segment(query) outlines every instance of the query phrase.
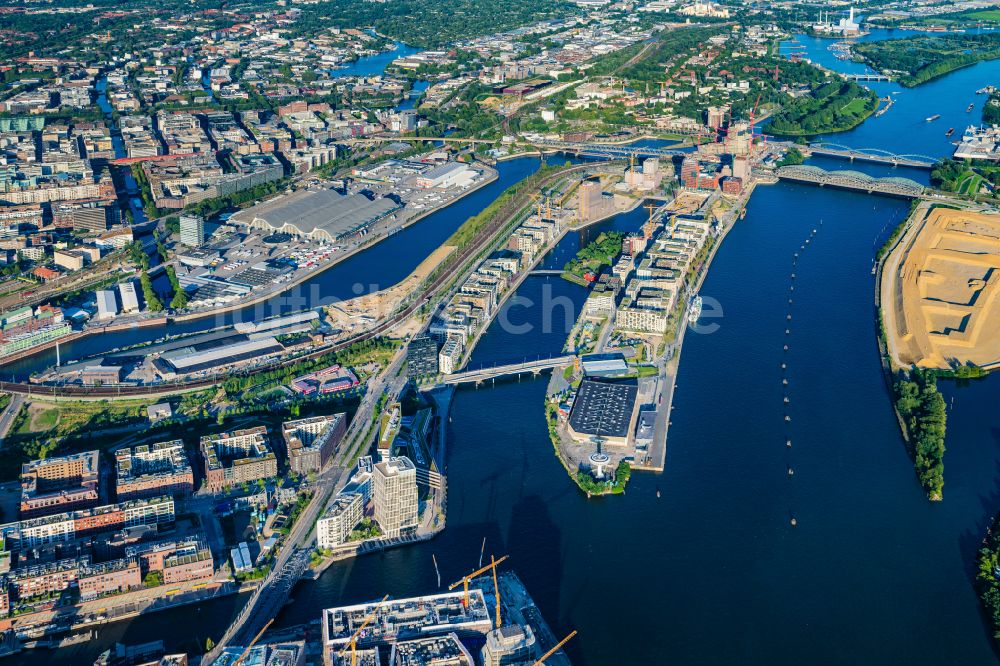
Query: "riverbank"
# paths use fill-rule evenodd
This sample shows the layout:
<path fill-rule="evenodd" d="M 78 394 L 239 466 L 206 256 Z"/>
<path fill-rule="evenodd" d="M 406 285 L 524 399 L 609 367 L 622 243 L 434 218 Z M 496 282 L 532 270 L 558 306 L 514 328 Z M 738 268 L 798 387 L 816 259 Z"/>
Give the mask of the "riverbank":
<path fill-rule="evenodd" d="M 0 365 L 24 359 L 55 348 L 57 343 L 63 344 L 112 332 L 137 328 L 144 328 L 191 322 L 213 317 L 221 317 L 229 313 L 253 307 L 289 292 L 326 271 L 390 238 L 397 233 L 419 222 L 430 215 L 443 211 L 475 192 L 498 180 L 499 173 L 488 165 L 482 164 L 488 171 L 488 175 L 457 197 L 437 207 L 422 211 L 399 225 L 393 233 L 379 235 L 370 241 L 347 252 L 333 254 L 328 262 L 317 266 L 315 270 L 304 271 L 274 291 L 265 291 L 248 299 L 201 311 L 133 320 L 92 329 L 88 328 L 74 332 L 68 336 L 0 359 Z"/>

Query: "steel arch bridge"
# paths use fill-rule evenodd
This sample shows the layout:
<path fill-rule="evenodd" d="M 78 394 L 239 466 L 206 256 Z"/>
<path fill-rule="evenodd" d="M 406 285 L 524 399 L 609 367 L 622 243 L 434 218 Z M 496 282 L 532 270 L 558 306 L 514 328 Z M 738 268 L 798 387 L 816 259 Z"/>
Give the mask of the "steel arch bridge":
<path fill-rule="evenodd" d="M 907 197 L 918 197 L 924 193 L 924 186 L 908 178 L 896 177 L 877 178 L 861 172 L 852 170 L 844 170 L 828 171 L 812 165 L 793 165 L 777 168 L 777 176 L 783 179 L 817 184 L 822 186 L 827 185 L 872 193 L 879 193 Z"/>
<path fill-rule="evenodd" d="M 831 142 L 819 142 L 810 144 L 809 148 L 815 154 L 822 154 L 897 164 L 931 167 L 938 162 L 938 158 L 921 154 L 896 154 L 889 151 L 877 148 L 857 148 Z"/>

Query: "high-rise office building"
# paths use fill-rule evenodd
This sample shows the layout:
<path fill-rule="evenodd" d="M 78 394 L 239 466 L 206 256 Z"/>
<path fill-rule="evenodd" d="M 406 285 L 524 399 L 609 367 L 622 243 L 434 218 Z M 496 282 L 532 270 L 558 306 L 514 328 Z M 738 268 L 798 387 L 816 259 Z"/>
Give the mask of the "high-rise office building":
<path fill-rule="evenodd" d="M 191 215 L 181 215 L 179 219 L 180 227 L 180 242 L 184 245 L 191 247 L 196 247 L 201 245 L 205 239 L 205 226 L 204 219 L 199 216 Z"/>

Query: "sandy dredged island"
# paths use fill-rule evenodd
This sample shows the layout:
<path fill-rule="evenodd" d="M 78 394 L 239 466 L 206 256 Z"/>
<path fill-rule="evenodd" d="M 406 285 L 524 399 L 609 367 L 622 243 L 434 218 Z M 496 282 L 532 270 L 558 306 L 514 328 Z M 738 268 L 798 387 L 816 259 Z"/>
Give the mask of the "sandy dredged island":
<path fill-rule="evenodd" d="M 880 288 L 883 318 L 890 356 L 896 366 L 946 369 L 971 364 L 990 369 L 1000 366 L 1000 222 L 1000 216 L 959 210 L 921 207 L 914 212 L 914 221 L 884 263 Z"/>

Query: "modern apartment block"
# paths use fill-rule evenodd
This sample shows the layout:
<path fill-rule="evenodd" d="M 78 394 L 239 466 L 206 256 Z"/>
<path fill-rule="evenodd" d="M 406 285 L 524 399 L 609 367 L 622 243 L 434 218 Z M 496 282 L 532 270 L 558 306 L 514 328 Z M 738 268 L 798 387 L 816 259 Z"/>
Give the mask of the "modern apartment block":
<path fill-rule="evenodd" d="M 335 548 L 346 543 L 351 532 L 362 520 L 369 505 L 373 494 L 372 478 L 373 474 L 373 461 L 371 456 L 363 456 L 358 459 L 356 471 L 349 482 L 339 493 L 325 513 L 317 522 L 317 543 L 320 548 L 329 549 Z"/>
<path fill-rule="evenodd" d="M 253 428 L 218 434 L 203 436 L 200 441 L 200 450 L 204 463 L 205 485 L 209 492 L 219 492 L 236 485 L 272 478 L 277 475 L 277 460 L 268 443 L 268 429 L 262 425 Z"/>
<path fill-rule="evenodd" d="M 407 346 L 407 378 L 430 377 L 438 375 L 438 343 L 428 335 L 421 335 L 413 338 Z"/>
<path fill-rule="evenodd" d="M 66 456 L 28 462 L 22 465 L 20 514 L 21 518 L 31 518 L 78 509 L 93 507 L 100 504 L 99 489 L 100 474 L 99 463 L 99 452 L 95 450 Z"/>
<path fill-rule="evenodd" d="M 283 424 L 282 431 L 287 450 L 291 470 L 299 474 L 306 474 L 313 471 L 317 472 L 323 469 L 336 451 L 345 434 L 347 420 L 345 412 L 331 415 L 320 416 L 286 422 Z"/>
<path fill-rule="evenodd" d="M 81 537 L 143 525 L 168 525 L 175 521 L 175 504 L 171 497 L 164 496 L 149 499 L 133 500 L 121 503 L 45 516 L 24 520 L 4 526 L 2 533 L 4 545 L 8 548 L 22 550 L 58 542 L 67 542 Z"/>
<path fill-rule="evenodd" d="M 116 453 L 116 496 L 119 501 L 146 498 L 164 495 L 187 495 L 194 491 L 194 480 L 192 468 L 184 449 L 183 440 L 170 441 L 119 449 Z"/>
<path fill-rule="evenodd" d="M 418 496 L 416 478 L 416 469 L 412 461 L 404 456 L 390 458 L 374 465 L 372 483 L 374 502 L 374 517 L 386 536 L 398 536 L 405 530 L 415 529 L 418 523 Z"/>

